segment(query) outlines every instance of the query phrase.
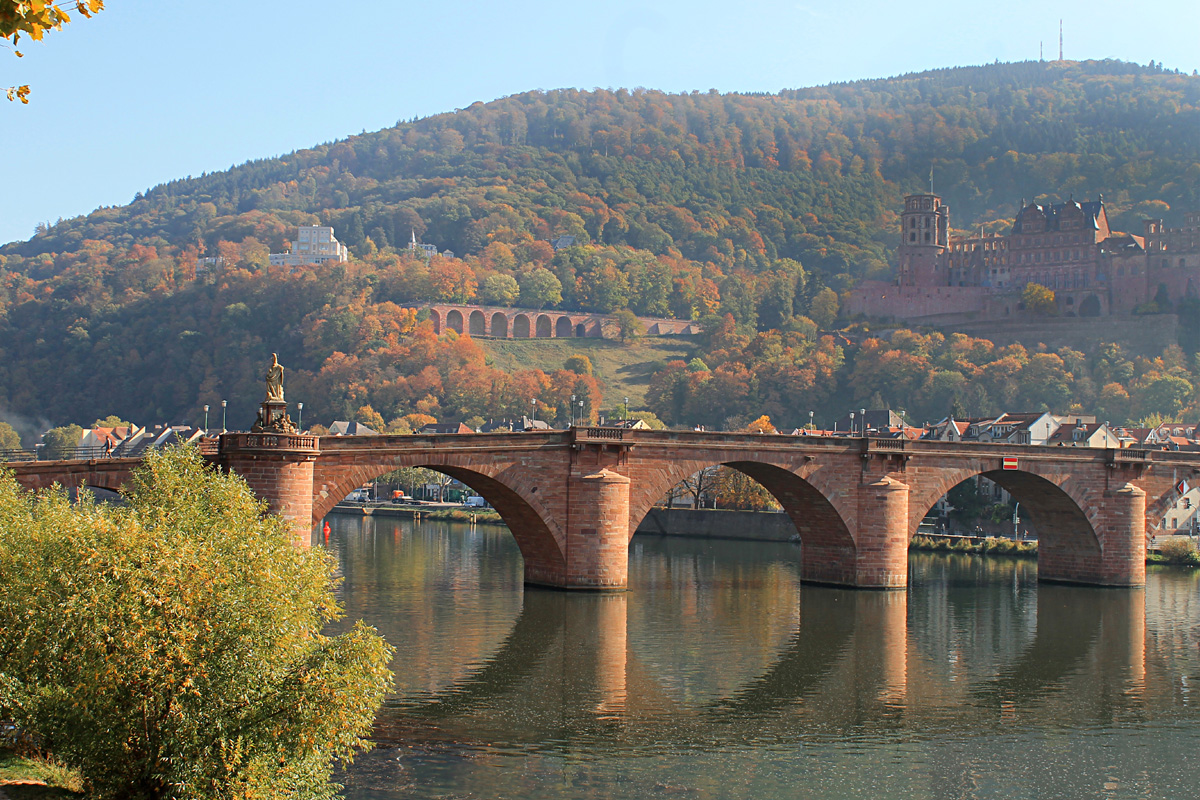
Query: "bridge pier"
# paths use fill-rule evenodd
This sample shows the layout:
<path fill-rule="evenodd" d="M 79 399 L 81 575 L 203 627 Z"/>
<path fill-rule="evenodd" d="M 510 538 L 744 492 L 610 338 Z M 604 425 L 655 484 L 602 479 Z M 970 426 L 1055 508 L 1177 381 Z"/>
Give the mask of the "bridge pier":
<path fill-rule="evenodd" d="M 556 588 L 611 591 L 627 588 L 628 562 L 630 478 L 604 468 L 589 474 L 574 474 L 568 479 L 565 571 L 562 580 L 554 583 Z"/>
<path fill-rule="evenodd" d="M 909 485 L 885 476 L 878 480 L 858 487 L 857 524 L 851 531 L 853 544 L 823 538 L 811 533 L 801 543 L 801 579 L 807 582 L 870 589 L 903 589 L 907 587 L 908 561 L 908 527 Z M 805 512 L 802 508 L 792 512 L 793 520 Z"/>
<path fill-rule="evenodd" d="M 1039 517 L 1039 525 L 1062 534 L 1054 536 L 1042 536 L 1039 542 L 1038 577 L 1043 581 L 1122 587 L 1139 587 L 1145 585 L 1145 565 L 1146 551 L 1145 532 L 1146 492 L 1130 482 L 1104 492 L 1100 511 L 1092 521 L 1094 536 L 1082 531 L 1077 531 L 1069 515 L 1051 512 Z"/>
<path fill-rule="evenodd" d="M 221 435 L 220 461 L 224 469 L 242 476 L 256 496 L 266 500 L 271 510 L 291 523 L 295 544 L 306 548 L 310 545 L 312 527 L 313 485 L 314 462 L 319 454 L 318 437 L 283 434 L 253 434 L 237 433 Z"/>
<path fill-rule="evenodd" d="M 854 585 L 860 588 L 903 589 L 907 587 L 909 533 L 908 529 L 909 503 L 909 485 L 886 476 L 870 484 L 860 487 L 857 524 Z"/>

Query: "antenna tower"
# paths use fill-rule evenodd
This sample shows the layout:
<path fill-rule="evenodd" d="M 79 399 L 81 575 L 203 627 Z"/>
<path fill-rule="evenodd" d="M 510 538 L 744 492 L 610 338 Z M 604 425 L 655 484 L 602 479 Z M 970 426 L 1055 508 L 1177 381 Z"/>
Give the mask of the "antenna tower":
<path fill-rule="evenodd" d="M 1059 54 L 1059 62 L 1063 61 L 1063 22 L 1060 17 Z"/>

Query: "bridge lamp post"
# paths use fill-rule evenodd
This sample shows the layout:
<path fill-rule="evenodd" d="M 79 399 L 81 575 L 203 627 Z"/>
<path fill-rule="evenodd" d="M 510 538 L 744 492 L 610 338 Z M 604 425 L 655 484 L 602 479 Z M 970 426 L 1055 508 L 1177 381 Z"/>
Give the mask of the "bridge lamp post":
<path fill-rule="evenodd" d="M 222 409 L 222 434 L 227 432 L 226 422 L 226 418 L 227 400 L 222 399 L 221 403 Z"/>
<path fill-rule="evenodd" d="M 204 427 L 205 435 L 207 435 L 209 424 L 209 412 L 210 406 L 206 403 L 203 407 L 205 416 L 204 419 Z"/>
<path fill-rule="evenodd" d="M 808 426 L 809 433 L 811 436 L 814 426 L 814 416 L 815 412 L 810 410 L 809 415 L 810 419 L 809 422 L 809 428 Z"/>
<path fill-rule="evenodd" d="M 866 435 L 866 422 L 865 417 L 866 409 L 861 407 L 860 412 L 860 433 L 861 437 Z"/>
<path fill-rule="evenodd" d="M 574 409 L 575 407 L 576 395 L 572 394 L 570 398 L 571 401 L 570 406 L 571 423 L 571 427 L 575 427 L 575 413 Z"/>
<path fill-rule="evenodd" d="M 303 432 L 302 415 L 304 405 L 302 401 L 297 403 L 298 411 L 298 421 L 297 426 L 299 431 Z"/>
<path fill-rule="evenodd" d="M 629 416 L 629 399 L 626 395 L 624 398 L 624 406 L 623 421 L 627 421 Z"/>
<path fill-rule="evenodd" d="M 855 412 L 850 410 L 849 415 L 850 421 L 849 432 L 850 436 L 854 436 L 854 424 Z"/>
<path fill-rule="evenodd" d="M 579 408 L 579 423 L 581 427 L 584 420 L 584 402 L 581 398 L 578 402 Z"/>

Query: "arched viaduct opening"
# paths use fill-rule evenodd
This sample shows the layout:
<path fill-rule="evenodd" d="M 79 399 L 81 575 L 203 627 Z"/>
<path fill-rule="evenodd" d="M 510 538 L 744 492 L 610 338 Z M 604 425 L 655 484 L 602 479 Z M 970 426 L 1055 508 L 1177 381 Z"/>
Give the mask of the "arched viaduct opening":
<path fill-rule="evenodd" d="M 552 326 L 551 319 L 548 315 L 542 314 L 537 317 L 536 324 L 536 338 L 549 338 L 552 334 Z"/>
<path fill-rule="evenodd" d="M 636 497 L 631 497 L 631 535 L 636 531 L 655 503 L 665 497 L 670 504 L 682 497 L 689 498 L 694 508 L 733 507 L 743 504 L 720 500 L 721 493 L 753 498 L 756 486 L 769 495 L 791 522 L 801 545 L 801 579 L 810 582 L 849 585 L 857 584 L 857 546 L 844 517 L 823 491 L 798 473 L 784 467 L 762 462 L 735 460 L 715 463 L 681 462 L 645 486 L 635 486 Z M 724 477 L 718 468 L 726 468 Z M 773 509 L 764 506 L 764 513 Z M 746 485 L 746 478 L 754 485 Z M 740 482 L 736 476 L 745 476 Z"/>
<path fill-rule="evenodd" d="M 468 331 L 471 336 L 482 336 L 486 335 L 486 326 L 485 317 L 482 311 L 478 310 L 473 310 L 469 316 L 469 322 Z"/>
<path fill-rule="evenodd" d="M 573 328 L 569 317 L 563 316 L 558 318 L 555 324 L 555 336 L 559 338 L 568 338 L 572 336 Z"/>
<path fill-rule="evenodd" d="M 498 512 L 516 541 L 524 562 L 525 583 L 537 585 L 561 585 L 562 577 L 566 572 L 566 561 L 557 537 L 545 520 L 552 518 L 534 497 L 528 496 L 499 479 L 472 468 L 420 461 L 412 464 L 378 464 L 367 466 L 320 468 L 314 471 L 314 488 L 317 494 L 313 503 L 313 522 L 318 522 L 339 502 L 360 486 L 400 467 L 416 467 L 448 475 L 479 494 Z"/>
<path fill-rule="evenodd" d="M 456 309 L 448 311 L 446 318 L 446 325 L 449 329 L 461 334 L 464 332 L 464 320 L 462 312 Z"/>
<path fill-rule="evenodd" d="M 490 335 L 496 337 L 507 338 L 509 331 L 508 320 L 504 313 L 496 312 L 492 314 Z"/>
<path fill-rule="evenodd" d="M 1038 580 L 1087 583 L 1104 583 L 1104 554 L 1096 523 L 1083 508 L 1096 515 L 1098 502 L 1085 502 L 1083 487 L 1073 485 L 1069 478 L 1061 484 L 1033 472 L 1013 470 L 951 471 L 932 489 L 910 499 L 910 536 L 918 534 L 923 520 L 939 505 L 952 506 L 955 497 L 962 503 L 968 502 L 981 477 L 986 480 L 978 506 L 995 517 L 997 508 L 1003 509 L 1004 526 L 1013 531 L 1011 510 L 1019 503 L 1019 531 L 1035 531 L 1038 544 Z M 976 533 L 971 522 L 959 518 L 958 523 L 964 533 Z M 948 525 L 945 532 L 953 532 L 953 528 Z"/>
<path fill-rule="evenodd" d="M 530 338 L 531 334 L 531 324 L 528 316 L 524 314 L 518 314 L 513 320 L 512 328 L 513 334 L 513 338 Z"/>

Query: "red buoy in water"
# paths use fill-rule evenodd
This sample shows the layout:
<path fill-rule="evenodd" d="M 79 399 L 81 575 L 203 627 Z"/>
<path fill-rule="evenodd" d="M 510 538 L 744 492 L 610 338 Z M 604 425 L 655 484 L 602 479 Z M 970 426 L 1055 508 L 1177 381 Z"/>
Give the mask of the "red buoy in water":
<path fill-rule="evenodd" d="M 323 527 L 323 533 L 325 541 L 328 542 L 330 531 L 331 530 L 328 521 L 325 521 Z"/>

